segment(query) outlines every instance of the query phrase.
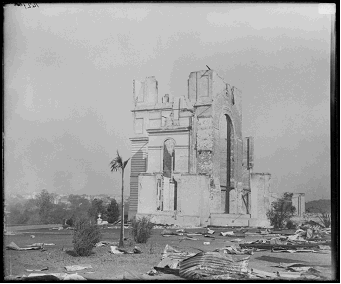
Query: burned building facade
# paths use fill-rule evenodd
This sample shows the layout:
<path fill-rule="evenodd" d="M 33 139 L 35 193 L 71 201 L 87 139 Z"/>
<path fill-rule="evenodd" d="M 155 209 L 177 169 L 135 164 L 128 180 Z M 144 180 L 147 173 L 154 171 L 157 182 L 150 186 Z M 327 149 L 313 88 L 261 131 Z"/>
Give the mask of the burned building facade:
<path fill-rule="evenodd" d="M 265 214 L 270 207 L 270 173 L 253 173 L 254 155 L 253 138 L 242 136 L 242 95 L 240 90 L 224 81 L 213 69 L 189 73 L 187 96 L 173 96 L 158 94 L 158 83 L 155 77 L 147 77 L 144 82 L 134 80 L 133 92 L 134 100 L 133 118 L 134 122 L 134 135 L 131 139 L 132 151 L 130 183 L 130 194 L 129 217 L 149 216 L 154 223 L 200 226 L 210 225 L 253 226 L 269 225 Z"/>

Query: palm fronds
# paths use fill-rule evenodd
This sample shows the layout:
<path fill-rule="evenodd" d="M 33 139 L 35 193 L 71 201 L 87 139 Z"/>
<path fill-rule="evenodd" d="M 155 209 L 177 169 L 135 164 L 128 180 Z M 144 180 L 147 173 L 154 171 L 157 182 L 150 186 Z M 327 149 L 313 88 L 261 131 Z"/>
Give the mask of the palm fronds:
<path fill-rule="evenodd" d="M 117 155 L 110 163 L 110 167 L 112 172 L 115 171 L 117 171 L 123 167 L 123 163 L 122 158 L 117 150 Z"/>
<path fill-rule="evenodd" d="M 112 172 L 115 171 L 119 171 L 117 170 L 123 169 L 125 168 L 127 164 L 130 159 L 130 158 L 127 160 L 123 162 L 123 158 L 122 157 L 117 150 L 117 155 L 110 163 L 110 167 Z"/>

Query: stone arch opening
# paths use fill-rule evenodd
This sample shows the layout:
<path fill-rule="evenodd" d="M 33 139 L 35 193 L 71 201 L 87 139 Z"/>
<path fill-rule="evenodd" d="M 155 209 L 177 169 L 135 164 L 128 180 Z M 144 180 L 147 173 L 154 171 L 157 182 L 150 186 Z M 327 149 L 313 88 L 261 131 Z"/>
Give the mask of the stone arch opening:
<path fill-rule="evenodd" d="M 225 213 L 231 213 L 230 194 L 232 189 L 234 189 L 234 131 L 232 121 L 228 114 L 223 114 L 220 119 L 219 128 L 220 139 L 219 142 L 219 148 L 220 170 L 220 183 L 222 202 L 222 208 Z"/>

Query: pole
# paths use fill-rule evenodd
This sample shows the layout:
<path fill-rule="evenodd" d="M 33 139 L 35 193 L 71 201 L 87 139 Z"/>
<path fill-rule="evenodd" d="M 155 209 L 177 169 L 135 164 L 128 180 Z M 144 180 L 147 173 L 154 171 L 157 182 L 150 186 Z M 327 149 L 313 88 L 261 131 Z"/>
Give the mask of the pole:
<path fill-rule="evenodd" d="M 121 209 L 121 227 L 120 236 L 119 247 L 124 247 L 124 241 L 123 243 L 124 233 L 124 200 L 123 196 L 124 190 L 124 168 L 122 168 L 122 193 L 121 200 L 122 204 Z"/>

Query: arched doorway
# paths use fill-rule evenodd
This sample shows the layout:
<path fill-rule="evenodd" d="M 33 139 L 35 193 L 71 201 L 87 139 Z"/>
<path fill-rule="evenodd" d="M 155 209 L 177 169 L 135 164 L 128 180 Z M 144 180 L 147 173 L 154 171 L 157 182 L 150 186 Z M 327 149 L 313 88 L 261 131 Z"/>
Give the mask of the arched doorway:
<path fill-rule="evenodd" d="M 234 134 L 232 122 L 228 115 L 225 114 L 221 116 L 219 126 L 220 137 L 219 146 L 220 171 L 220 182 L 222 201 L 222 208 L 225 213 L 230 213 L 230 192 L 232 188 L 231 185 L 231 179 L 233 179 L 234 167 L 233 151 L 234 149 Z"/>

